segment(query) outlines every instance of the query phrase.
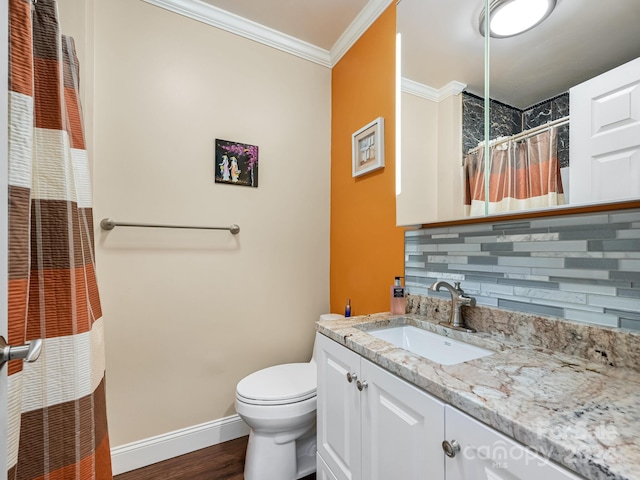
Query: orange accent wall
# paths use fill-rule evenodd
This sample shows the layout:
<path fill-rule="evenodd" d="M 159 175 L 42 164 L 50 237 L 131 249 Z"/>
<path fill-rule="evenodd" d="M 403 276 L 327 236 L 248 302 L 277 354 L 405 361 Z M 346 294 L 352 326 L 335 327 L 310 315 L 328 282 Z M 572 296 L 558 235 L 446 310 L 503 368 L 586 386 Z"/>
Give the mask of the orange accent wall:
<path fill-rule="evenodd" d="M 330 303 L 332 312 L 343 313 L 347 298 L 351 299 L 352 315 L 389 311 L 389 287 L 393 284 L 394 276 L 404 275 L 404 229 L 395 226 L 395 62 L 396 9 L 394 1 L 389 7 L 342 58 L 332 70 L 331 218 Z M 385 168 L 353 179 L 351 171 L 351 134 L 379 116 L 385 117 Z"/>

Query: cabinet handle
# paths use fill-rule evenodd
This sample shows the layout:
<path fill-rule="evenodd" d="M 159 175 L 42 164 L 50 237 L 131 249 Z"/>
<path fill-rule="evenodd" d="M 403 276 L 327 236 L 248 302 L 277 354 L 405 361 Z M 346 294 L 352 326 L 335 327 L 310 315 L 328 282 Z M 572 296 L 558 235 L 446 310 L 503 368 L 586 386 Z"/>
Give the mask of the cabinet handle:
<path fill-rule="evenodd" d="M 455 439 L 450 442 L 446 440 L 442 442 L 442 447 L 445 453 L 448 457 L 453 458 L 457 455 L 455 454 L 460 451 L 460 445 Z"/>
<path fill-rule="evenodd" d="M 357 388 L 360 392 L 361 391 L 369 386 L 368 385 L 366 381 L 362 382 L 359 379 L 356 383 Z"/>
<path fill-rule="evenodd" d="M 346 375 L 347 381 L 350 383 L 357 379 L 357 375 L 355 373 L 353 374 L 350 372 L 349 371 Z"/>

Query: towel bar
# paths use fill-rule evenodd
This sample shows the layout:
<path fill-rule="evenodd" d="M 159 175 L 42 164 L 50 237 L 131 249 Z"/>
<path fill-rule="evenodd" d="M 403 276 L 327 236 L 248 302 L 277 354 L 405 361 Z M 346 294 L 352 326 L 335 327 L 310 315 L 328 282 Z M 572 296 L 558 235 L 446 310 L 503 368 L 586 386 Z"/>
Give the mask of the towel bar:
<path fill-rule="evenodd" d="M 155 228 L 167 228 L 190 229 L 217 230 L 228 230 L 234 235 L 240 232 L 240 228 L 237 224 L 233 224 L 228 227 L 218 227 L 196 226 L 171 225 L 157 224 L 132 223 L 124 222 L 117 222 L 107 218 L 101 219 L 100 225 L 103 230 L 112 230 L 117 226 L 132 227 Z"/>

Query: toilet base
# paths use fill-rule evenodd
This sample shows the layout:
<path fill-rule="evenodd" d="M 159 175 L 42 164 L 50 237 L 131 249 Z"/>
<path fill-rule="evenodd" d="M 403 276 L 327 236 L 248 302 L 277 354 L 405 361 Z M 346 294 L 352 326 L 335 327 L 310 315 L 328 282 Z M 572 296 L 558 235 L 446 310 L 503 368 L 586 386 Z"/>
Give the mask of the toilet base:
<path fill-rule="evenodd" d="M 253 431 L 250 432 L 244 468 L 244 480 L 296 480 L 304 477 L 316 471 L 316 432 L 315 423 L 311 429 L 296 440 L 292 440 L 285 443 L 279 443 L 278 437 L 261 435 Z"/>

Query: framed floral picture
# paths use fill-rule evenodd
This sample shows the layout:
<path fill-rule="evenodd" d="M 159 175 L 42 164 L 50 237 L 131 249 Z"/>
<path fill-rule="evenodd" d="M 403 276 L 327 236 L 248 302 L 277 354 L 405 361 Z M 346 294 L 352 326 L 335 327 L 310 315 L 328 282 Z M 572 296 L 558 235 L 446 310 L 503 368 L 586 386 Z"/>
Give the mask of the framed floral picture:
<path fill-rule="evenodd" d="M 225 183 L 233 185 L 237 185 L 253 187 L 258 187 L 258 146 L 220 139 L 215 139 L 215 183 Z"/>
<path fill-rule="evenodd" d="M 383 117 L 379 117 L 352 134 L 352 176 L 356 177 L 384 167 L 384 121 Z"/>

